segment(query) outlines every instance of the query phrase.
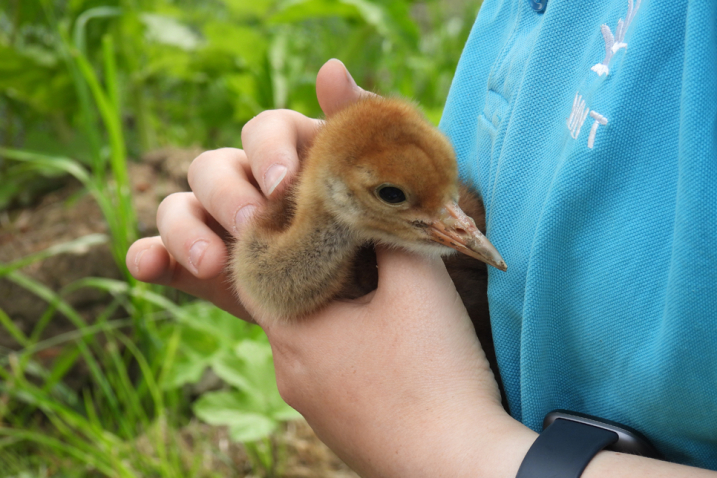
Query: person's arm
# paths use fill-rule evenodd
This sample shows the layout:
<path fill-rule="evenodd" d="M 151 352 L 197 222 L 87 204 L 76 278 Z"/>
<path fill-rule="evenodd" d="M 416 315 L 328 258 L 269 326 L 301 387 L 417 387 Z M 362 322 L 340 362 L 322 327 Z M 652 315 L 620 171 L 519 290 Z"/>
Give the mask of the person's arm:
<path fill-rule="evenodd" d="M 501 407 L 498 389 L 464 308 L 441 261 L 422 258 L 397 250 L 378 250 L 379 282 L 378 290 L 357 301 L 336 301 L 320 312 L 293 324 L 264 327 L 273 348 L 279 390 L 286 401 L 303 414 L 320 438 L 363 477 L 475 477 L 514 477 L 536 434 L 509 416 Z M 189 178 L 193 193 L 173 194 L 161 204 L 157 219 L 161 237 L 140 239 L 127 253 L 128 270 L 139 280 L 171 286 L 212 302 L 243 319 L 252 320 L 251 313 L 237 302 L 223 271 L 228 251 L 219 234 L 223 230 L 239 237 L 249 206 L 262 207 L 265 195 L 280 194 L 298 169 L 297 149 L 312 140 L 318 122 L 293 112 L 279 111 L 263 114 L 248 124 L 241 136 L 246 150 L 226 149 L 204 153 L 192 165 Z M 631 456 L 602 451 L 585 470 L 584 477 L 717 476 L 712 472 Z M 366 93 L 355 85 L 341 63 L 332 60 L 323 67 L 317 79 L 317 96 L 327 116 Z M 283 172 L 277 165 L 287 168 L 281 183 L 273 187 Z"/>

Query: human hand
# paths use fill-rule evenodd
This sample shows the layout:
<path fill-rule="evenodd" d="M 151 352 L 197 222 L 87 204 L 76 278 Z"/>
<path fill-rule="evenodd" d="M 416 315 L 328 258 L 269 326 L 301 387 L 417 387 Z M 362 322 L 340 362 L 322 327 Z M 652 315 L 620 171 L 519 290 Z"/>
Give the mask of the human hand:
<path fill-rule="evenodd" d="M 378 249 L 379 282 L 377 291 L 359 301 L 334 302 L 320 312 L 295 323 L 278 323 L 265 328 L 273 349 L 279 387 L 284 399 L 304 416 L 320 438 L 362 476 L 482 476 L 480 469 L 491 470 L 491 476 L 516 476 L 519 461 L 507 459 L 505 453 L 525 454 L 533 437 L 532 433 L 507 415 L 502 408 L 498 389 L 466 311 L 441 259 L 429 259 L 398 250 Z"/>
<path fill-rule="evenodd" d="M 503 411 L 498 390 L 464 308 L 441 261 L 417 257 L 405 252 L 378 250 L 379 284 L 377 291 L 358 301 L 336 302 L 297 323 L 265 326 L 274 352 L 279 388 L 286 400 L 306 417 L 322 439 L 355 468 L 366 475 L 436 475 L 457 465 L 471 476 L 476 470 L 474 449 L 490 450 L 516 423 Z M 142 239 L 133 244 L 126 257 L 129 270 L 139 280 L 168 285 L 210 301 L 241 318 L 252 320 L 252 313 L 237 301 L 225 271 L 227 252 L 225 241 L 229 236 L 239 237 L 244 224 L 269 196 L 282 193 L 298 171 L 298 151 L 310 145 L 321 122 L 287 110 L 264 112 L 246 125 L 241 134 L 245 150 L 224 149 L 201 154 L 190 167 L 189 180 L 193 192 L 171 195 L 161 203 L 157 218 L 160 237 Z M 317 97 L 327 117 L 368 93 L 357 86 L 339 61 L 329 61 L 317 76 Z"/>

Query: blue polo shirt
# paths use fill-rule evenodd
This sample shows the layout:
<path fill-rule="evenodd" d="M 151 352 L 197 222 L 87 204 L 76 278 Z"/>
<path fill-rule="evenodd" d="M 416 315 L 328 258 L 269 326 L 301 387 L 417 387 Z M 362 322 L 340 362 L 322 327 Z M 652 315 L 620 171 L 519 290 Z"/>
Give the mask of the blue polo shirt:
<path fill-rule="evenodd" d="M 462 176 L 478 188 L 486 205 L 488 236 L 509 265 L 507 274 L 490 267 L 489 304 L 498 360 L 513 416 L 538 431 L 546 412 L 563 407 L 621 422 L 644 432 L 668 460 L 717 470 L 717 1 L 606 0 L 602 1 L 548 0 L 545 13 L 534 12 L 528 0 L 485 0 L 460 61 L 441 124 L 456 148 Z"/>

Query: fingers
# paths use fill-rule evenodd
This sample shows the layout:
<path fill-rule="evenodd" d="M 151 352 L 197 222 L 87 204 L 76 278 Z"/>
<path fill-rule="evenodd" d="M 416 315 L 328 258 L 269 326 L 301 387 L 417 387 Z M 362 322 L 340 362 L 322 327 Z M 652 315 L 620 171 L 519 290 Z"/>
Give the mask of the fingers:
<path fill-rule="evenodd" d="M 230 148 L 204 152 L 193 161 L 189 169 L 188 180 L 196 198 L 206 210 L 210 216 L 217 220 L 222 227 L 236 237 L 240 234 L 242 228 L 255 212 L 257 208 L 264 204 L 265 200 L 253 183 L 252 170 L 244 150 Z M 198 212 L 194 206 L 192 210 L 199 216 Z M 182 225 L 183 230 L 189 229 Z"/>
<path fill-rule="evenodd" d="M 169 286 L 212 302 L 219 307 L 246 320 L 253 321 L 250 315 L 237 301 L 233 287 L 225 268 L 227 253 L 226 245 L 218 233 L 222 229 L 202 206 L 193 193 L 177 193 L 169 196 L 160 204 L 157 216 L 157 225 L 162 237 L 151 237 L 138 240 L 130 248 L 126 257 L 126 263 L 130 272 L 136 279 L 146 282 Z"/>
<path fill-rule="evenodd" d="M 375 94 L 364 90 L 357 85 L 348 71 L 342 62 L 336 59 L 331 59 L 322 66 L 317 76 L 316 83 L 316 91 L 319 104 L 326 116 L 330 117 L 334 114 L 350 104 L 366 96 Z"/>
<path fill-rule="evenodd" d="M 169 196 L 163 200 L 159 207 L 157 215 L 157 225 L 165 247 L 176 261 L 198 278 L 203 279 L 213 278 L 221 273 L 226 262 L 227 252 L 224 241 L 219 236 L 209 225 L 213 220 L 192 193 L 177 193 Z"/>
<path fill-rule="evenodd" d="M 140 239 L 133 244 L 128 251 L 126 258 L 126 264 L 131 274 L 137 279 L 144 282 L 172 287 L 211 302 L 226 311 L 245 320 L 253 321 L 249 313 L 236 301 L 230 281 L 223 271 L 212 279 L 200 279 L 196 277 L 173 258 L 166 249 L 161 238 L 157 236 Z"/>
<path fill-rule="evenodd" d="M 265 196 L 269 197 L 275 193 L 281 193 L 294 177 L 299 168 L 299 153 L 310 145 L 322 121 L 309 118 L 297 112 L 288 110 L 274 110 L 262 112 L 246 124 L 242 130 L 242 143 L 247 156 L 250 160 L 250 166 L 252 174 Z"/>
<path fill-rule="evenodd" d="M 161 238 L 157 237 L 144 238 L 140 239 L 131 245 L 126 256 L 126 265 L 133 277 L 143 282 L 167 285 L 171 282 L 174 274 L 176 263 L 167 252 L 162 243 Z"/>

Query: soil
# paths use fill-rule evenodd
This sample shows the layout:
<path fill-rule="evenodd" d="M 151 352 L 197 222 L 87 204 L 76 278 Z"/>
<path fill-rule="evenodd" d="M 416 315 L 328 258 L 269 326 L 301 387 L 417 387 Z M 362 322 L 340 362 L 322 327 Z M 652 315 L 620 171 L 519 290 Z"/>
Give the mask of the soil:
<path fill-rule="evenodd" d="M 356 474 L 352 471 L 323 444 L 317 439 L 309 425 L 303 419 L 286 423 L 282 431 L 275 439 L 280 458 L 278 470 L 274 470 L 273 476 L 284 478 L 359 478 Z M 229 440 L 227 430 L 222 427 L 213 427 L 197 422 L 192 422 L 182 430 L 180 446 L 193 450 L 186 456 L 196 456 L 204 443 L 208 442 L 213 449 L 204 453 L 205 459 L 203 465 L 204 470 L 211 471 L 225 477 L 240 476 L 246 478 L 259 478 L 251 473 L 251 464 L 244 446 Z"/>
<path fill-rule="evenodd" d="M 58 244 L 62 244 L 93 233 L 109 234 L 101 212 L 91 196 L 85 192 L 76 181 L 66 181 L 64 186 L 46 195 L 35 206 L 9 211 L 0 211 L 0 263 L 8 263 Z M 138 218 L 140 234 L 144 236 L 157 235 L 155 218 L 157 207 L 163 198 L 175 192 L 188 191 L 187 174 L 189 164 L 202 150 L 167 148 L 144 155 L 139 162 L 131 162 L 128 166 L 133 192 L 134 205 Z M 100 244 L 72 254 L 60 254 L 21 269 L 22 273 L 56 291 L 83 277 L 121 278 L 121 273 L 112 256 L 108 244 Z M 319 441 L 304 421 L 290 423 L 278 439 L 286 445 L 288 455 L 286 469 L 281 476 L 338 478 L 357 477 L 334 454 Z M 23 333 L 29 335 L 47 308 L 47 304 L 29 291 L 6 279 L 0 279 L 0 307 Z M 64 298 L 90 322 L 107 304 L 107 294 L 88 288 L 84 288 Z M 228 444 L 223 431 L 201 424 L 205 433 L 216 435 L 214 442 L 227 447 L 238 467 L 243 455 L 246 468 L 246 456 L 240 445 Z M 56 314 L 42 333 L 43 339 L 76 329 L 62 314 Z M 0 332 L 0 350 L 16 350 L 21 346 L 8 334 Z M 49 349 L 43 352 L 45 359 L 51 360 L 60 350 Z"/>
<path fill-rule="evenodd" d="M 43 197 L 39 204 L 18 210 L 0 212 L 0 263 L 7 263 L 54 246 L 94 233 L 108 233 L 108 229 L 99 208 L 91 196 L 75 181 L 68 181 L 65 186 Z M 141 162 L 130 162 L 128 166 L 133 192 L 133 198 L 141 236 L 157 235 L 155 217 L 157 208 L 162 199 L 171 193 L 189 190 L 186 178 L 189 164 L 202 150 L 167 148 L 144 155 Z M 108 244 L 100 244 L 75 254 L 60 254 L 21 269 L 22 273 L 56 291 L 83 277 L 121 278 L 121 273 L 112 256 Z M 48 306 L 45 302 L 39 301 L 35 295 L 6 279 L 0 279 L 0 307 L 23 333 L 28 335 Z M 84 288 L 66 297 L 67 301 L 87 319 L 94 317 L 97 309 L 106 305 L 106 294 L 89 288 Z M 41 337 L 46 338 L 73 329 L 68 320 L 57 313 Z M 18 344 L 8 335 L 0 334 L 0 347 L 16 349 Z"/>

